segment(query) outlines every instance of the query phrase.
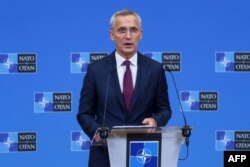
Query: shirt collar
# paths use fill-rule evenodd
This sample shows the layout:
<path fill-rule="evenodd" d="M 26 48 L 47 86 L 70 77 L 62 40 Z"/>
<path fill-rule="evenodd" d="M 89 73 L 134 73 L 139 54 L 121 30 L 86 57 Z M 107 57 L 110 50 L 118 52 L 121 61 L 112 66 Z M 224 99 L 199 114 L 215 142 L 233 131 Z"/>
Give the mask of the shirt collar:
<path fill-rule="evenodd" d="M 117 67 L 122 66 L 123 62 L 127 59 L 124 58 L 116 52 L 115 51 L 116 64 L 117 62 Z M 130 64 L 136 67 L 137 65 L 137 61 L 138 57 L 137 52 L 128 60 L 132 63 Z"/>

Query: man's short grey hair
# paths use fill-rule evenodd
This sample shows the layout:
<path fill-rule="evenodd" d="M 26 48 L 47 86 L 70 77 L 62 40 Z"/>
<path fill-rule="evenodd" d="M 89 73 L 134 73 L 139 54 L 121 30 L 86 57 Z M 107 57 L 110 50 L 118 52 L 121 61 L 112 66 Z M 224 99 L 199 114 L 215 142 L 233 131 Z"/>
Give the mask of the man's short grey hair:
<path fill-rule="evenodd" d="M 116 21 L 116 17 L 119 16 L 125 16 L 132 15 L 136 17 L 139 23 L 140 29 L 142 25 L 142 21 L 140 15 L 135 12 L 131 10 L 125 9 L 118 11 L 111 16 L 110 21 L 110 28 L 112 29 L 114 26 Z"/>

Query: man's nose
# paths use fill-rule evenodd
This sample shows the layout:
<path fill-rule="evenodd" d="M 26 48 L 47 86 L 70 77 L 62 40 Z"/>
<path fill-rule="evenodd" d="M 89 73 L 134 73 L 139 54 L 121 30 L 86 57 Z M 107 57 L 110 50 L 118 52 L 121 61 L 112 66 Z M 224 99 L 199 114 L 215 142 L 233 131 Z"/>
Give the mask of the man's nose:
<path fill-rule="evenodd" d="M 132 36 L 130 30 L 127 30 L 124 36 L 126 38 L 131 38 Z"/>

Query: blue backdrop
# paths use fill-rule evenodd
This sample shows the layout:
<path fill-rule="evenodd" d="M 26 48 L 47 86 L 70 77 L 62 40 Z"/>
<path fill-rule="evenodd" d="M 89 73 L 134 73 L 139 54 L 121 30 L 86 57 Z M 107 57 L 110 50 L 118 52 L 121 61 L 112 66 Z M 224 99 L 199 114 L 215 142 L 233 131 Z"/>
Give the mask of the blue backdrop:
<path fill-rule="evenodd" d="M 122 1 L 112 0 L 108 1 L 86 0 L 45 0 L 41 1 L 23 0 L 0 0 L 0 107 L 0 161 L 1 167 L 25 166 L 30 167 L 58 166 L 69 167 L 86 167 L 88 158 L 88 140 L 78 124 L 76 120 L 79 98 L 84 72 L 76 70 L 78 61 L 82 67 L 91 60 L 85 57 L 90 53 L 108 53 L 113 51 L 114 46 L 108 35 L 110 17 L 115 11 L 125 8 L 133 9 L 141 15 L 143 22 L 143 38 L 138 49 L 142 52 L 167 52 L 180 54 L 180 71 L 175 71 L 174 73 L 189 124 L 193 127 L 193 133 L 190 140 L 190 155 L 186 161 L 179 161 L 179 166 L 206 167 L 223 167 L 223 149 L 234 149 L 221 146 L 221 141 L 227 137 L 232 141 L 234 132 L 238 130 L 249 131 L 249 86 L 250 82 L 249 71 L 250 58 L 249 54 L 250 32 L 250 1 L 246 0 L 193 0 L 189 1 L 181 0 L 157 0 L 153 1 L 133 0 Z M 184 106 L 192 100 L 199 101 L 200 92 L 215 92 L 217 96 L 215 100 L 217 108 L 213 110 L 203 110 Z M 183 122 L 177 98 L 170 75 L 166 73 L 173 113 L 169 126 L 182 126 Z M 223 66 L 223 63 L 236 65 L 235 54 L 239 52 L 245 57 L 245 72 Z M 183 147 L 180 154 L 182 158 L 185 154 L 185 148 Z M 223 133 L 222 138 L 218 137 Z"/>

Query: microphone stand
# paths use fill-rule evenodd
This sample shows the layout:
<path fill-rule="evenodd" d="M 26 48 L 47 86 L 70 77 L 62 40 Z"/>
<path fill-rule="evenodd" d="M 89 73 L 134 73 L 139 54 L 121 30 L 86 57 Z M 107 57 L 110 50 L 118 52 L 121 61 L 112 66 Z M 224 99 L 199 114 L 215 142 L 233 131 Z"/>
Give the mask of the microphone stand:
<path fill-rule="evenodd" d="M 187 123 L 183 108 L 181 102 L 180 98 L 176 84 L 175 78 L 172 72 L 169 68 L 165 69 L 170 73 L 174 84 L 176 95 L 177 93 L 178 102 L 181 108 L 181 110 L 184 122 L 184 126 L 180 129 L 182 129 L 182 135 L 185 139 L 185 144 L 187 148 L 187 153 L 185 158 L 179 159 L 180 160 L 186 160 L 188 158 L 189 150 L 189 138 L 191 135 L 191 130 L 192 130 L 191 126 L 187 125 Z"/>

